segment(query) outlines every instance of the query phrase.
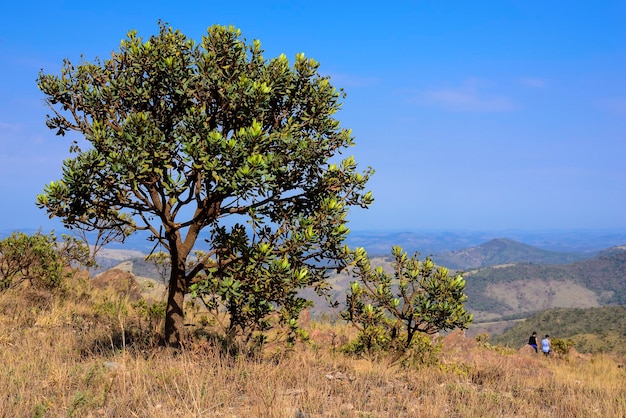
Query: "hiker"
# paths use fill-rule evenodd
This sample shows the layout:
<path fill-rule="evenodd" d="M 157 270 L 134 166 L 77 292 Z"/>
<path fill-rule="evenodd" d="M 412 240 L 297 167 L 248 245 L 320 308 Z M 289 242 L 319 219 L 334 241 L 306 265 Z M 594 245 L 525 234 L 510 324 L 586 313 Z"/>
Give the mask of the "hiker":
<path fill-rule="evenodd" d="M 536 353 L 538 353 L 537 334 L 536 332 L 533 332 L 529 339 L 528 344 L 529 345 L 533 348 Z"/>
<path fill-rule="evenodd" d="M 544 354 L 544 356 L 548 356 L 550 354 L 551 350 L 551 345 L 548 334 L 546 334 L 544 339 L 542 339 L 542 351 Z"/>

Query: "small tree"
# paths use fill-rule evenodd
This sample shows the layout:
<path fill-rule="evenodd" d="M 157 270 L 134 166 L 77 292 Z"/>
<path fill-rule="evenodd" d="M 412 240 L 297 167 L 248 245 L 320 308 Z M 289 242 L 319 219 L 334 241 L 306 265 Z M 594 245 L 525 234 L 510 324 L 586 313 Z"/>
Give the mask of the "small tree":
<path fill-rule="evenodd" d="M 91 268 L 96 266 L 95 255 L 91 250 L 88 244 L 84 237 L 78 238 L 63 233 L 62 237 L 63 241 L 56 246 L 58 255 L 64 265 L 73 269 L 76 271 L 82 268 Z"/>
<path fill-rule="evenodd" d="M 472 320 L 472 315 L 465 310 L 463 304 L 467 298 L 463 292 L 465 288 L 465 280 L 459 275 L 452 277 L 445 267 L 436 267 L 431 259 L 419 260 L 416 255 L 410 258 L 397 246 L 392 249 L 394 274 L 387 274 L 382 267 L 372 269 L 368 255 L 361 247 L 354 252 L 354 267 L 351 274 L 358 280 L 351 283 L 346 299 L 346 309 L 342 313 L 342 317 L 354 325 L 359 331 L 355 351 L 373 354 L 377 352 L 394 352 L 400 356 L 411 347 L 417 334 L 431 335 L 443 330 L 468 327 Z"/>
<path fill-rule="evenodd" d="M 319 63 L 298 53 L 292 66 L 284 54 L 267 61 L 258 40 L 248 44 L 234 27 L 212 26 L 199 44 L 162 24 L 158 34 L 145 41 L 132 30 L 106 61 L 84 62 L 76 66 L 66 59 L 60 76 L 41 73 L 37 82 L 53 112 L 46 124 L 60 135 L 75 131 L 92 147 L 84 150 L 75 141 L 70 150 L 77 155 L 63 163 L 63 180 L 49 183 L 37 203 L 53 216 L 61 217 L 67 227 L 125 231 L 129 229 L 150 231 L 153 239 L 169 253 L 171 264 L 165 326 L 165 343 L 178 347 L 184 323 L 184 297 L 195 283 L 198 291 L 212 294 L 218 289 L 245 285 L 262 288 L 280 286 L 261 308 L 284 311 L 283 320 L 292 320 L 303 303 L 286 303 L 296 289 L 311 285 L 322 291 L 330 269 L 343 268 L 348 253 L 342 246 L 348 232 L 346 217 L 350 206 L 367 207 L 374 199 L 363 190 L 372 170 L 358 174 L 353 157 L 332 161 L 347 147 L 354 145 L 349 130 L 343 129 L 334 117 L 343 95 L 318 73 Z M 203 232 L 208 247 L 203 257 L 193 258 L 193 251 Z M 280 272 L 279 280 L 268 272 Z"/>
<path fill-rule="evenodd" d="M 133 233 L 134 229 L 132 226 L 132 222 L 124 224 L 120 224 L 116 221 L 108 219 L 96 220 L 94 224 L 81 222 L 75 225 L 71 228 L 82 244 L 84 244 L 88 250 L 88 256 L 90 259 L 90 267 L 96 266 L 96 256 L 103 247 L 112 242 L 118 242 L 123 243 L 127 237 Z"/>
<path fill-rule="evenodd" d="M 89 251 L 85 246 L 71 237 L 63 235 L 63 243 L 57 243 L 57 239 L 54 233 L 44 234 L 40 231 L 32 235 L 16 231 L 0 242 L 0 290 L 17 286 L 23 282 L 27 282 L 34 287 L 50 289 L 57 288 L 62 285 L 64 276 L 64 268 L 69 267 L 74 264 L 84 265 L 89 263 Z"/>

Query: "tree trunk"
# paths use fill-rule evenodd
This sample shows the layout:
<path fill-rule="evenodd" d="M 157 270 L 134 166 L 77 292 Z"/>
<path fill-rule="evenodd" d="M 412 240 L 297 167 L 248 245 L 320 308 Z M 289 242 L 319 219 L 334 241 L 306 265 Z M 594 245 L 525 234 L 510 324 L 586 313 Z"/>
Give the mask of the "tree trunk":
<path fill-rule="evenodd" d="M 182 331 L 184 327 L 184 298 L 187 288 L 185 277 L 185 271 L 178 266 L 172 263 L 169 285 L 168 298 L 166 310 L 164 337 L 164 342 L 167 347 L 180 348 L 182 340 Z"/>
<path fill-rule="evenodd" d="M 200 227 L 194 224 L 190 226 L 187 236 L 184 242 L 181 239 L 179 231 L 175 229 L 168 229 L 165 234 L 169 243 L 171 267 L 166 311 L 164 335 L 164 342 L 166 346 L 174 348 L 181 348 L 183 335 L 184 323 L 184 299 L 190 285 L 190 278 L 187 277 L 187 258 L 197 238 Z"/>

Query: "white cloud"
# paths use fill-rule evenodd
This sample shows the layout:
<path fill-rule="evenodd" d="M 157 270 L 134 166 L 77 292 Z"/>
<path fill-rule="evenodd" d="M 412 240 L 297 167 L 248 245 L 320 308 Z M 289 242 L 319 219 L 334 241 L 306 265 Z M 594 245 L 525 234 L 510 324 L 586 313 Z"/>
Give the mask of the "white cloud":
<path fill-rule="evenodd" d="M 471 112 L 496 112 L 511 111 L 517 107 L 513 100 L 506 97 L 491 94 L 484 92 L 483 81 L 475 79 L 470 79 L 463 86 L 455 88 L 446 88 L 435 90 L 429 90 L 421 92 L 415 97 L 414 102 L 421 105 L 441 108 L 452 111 Z"/>

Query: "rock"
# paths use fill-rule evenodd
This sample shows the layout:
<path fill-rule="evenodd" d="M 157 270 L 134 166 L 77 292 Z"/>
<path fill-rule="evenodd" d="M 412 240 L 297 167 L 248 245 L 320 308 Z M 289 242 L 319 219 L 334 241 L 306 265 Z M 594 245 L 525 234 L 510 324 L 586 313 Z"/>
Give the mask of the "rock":
<path fill-rule="evenodd" d="M 141 299 L 141 288 L 139 284 L 135 279 L 134 274 L 115 268 L 99 274 L 91 280 L 91 284 L 94 288 L 103 289 L 112 289 L 117 293 L 128 297 L 132 302 Z"/>
<path fill-rule="evenodd" d="M 338 371 L 333 374 L 327 374 L 325 375 L 326 379 L 331 380 L 346 380 L 351 382 L 355 380 L 356 378 L 348 375 L 339 371 Z"/>
<path fill-rule="evenodd" d="M 477 347 L 477 341 L 473 338 L 467 338 L 465 335 L 465 331 L 463 330 L 456 329 L 445 336 L 442 341 L 444 347 L 450 350 L 469 351 Z"/>

